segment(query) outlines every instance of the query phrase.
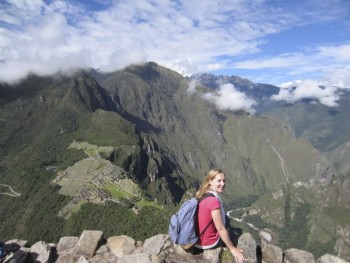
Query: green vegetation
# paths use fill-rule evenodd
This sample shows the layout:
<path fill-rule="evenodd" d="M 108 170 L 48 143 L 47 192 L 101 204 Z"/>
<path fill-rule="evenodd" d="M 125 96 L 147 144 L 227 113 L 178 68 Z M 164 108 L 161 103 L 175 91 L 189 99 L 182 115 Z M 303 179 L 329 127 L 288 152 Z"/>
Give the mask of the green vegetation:
<path fill-rule="evenodd" d="M 107 191 L 112 194 L 112 196 L 117 198 L 124 199 L 129 199 L 133 197 L 134 196 L 130 193 L 125 191 L 119 186 L 113 183 L 107 183 L 109 184 L 105 184 L 104 186 Z"/>
<path fill-rule="evenodd" d="M 250 196 L 243 197 L 239 197 L 229 201 L 225 203 L 225 207 L 226 211 L 234 210 L 238 208 L 248 207 L 258 200 L 259 196 L 257 195 L 248 195 Z"/>
<path fill-rule="evenodd" d="M 45 185 L 40 182 L 50 175 L 45 172 L 36 170 L 33 175 L 29 175 L 33 181 L 26 183 L 23 181 L 16 184 L 16 190 L 21 192 L 21 197 L 12 197 L 1 195 L 0 210 L 2 214 L 1 221 L 1 233 L 0 240 L 6 240 L 16 238 L 27 240 L 31 244 L 41 240 L 48 242 L 57 241 L 61 234 L 65 221 L 61 218 L 57 217 L 57 213 L 59 208 L 58 204 L 62 205 L 69 201 L 67 198 L 61 195 L 58 195 L 58 189 L 49 185 L 47 181 Z M 22 188 L 18 188 L 21 184 Z"/>
<path fill-rule="evenodd" d="M 350 220 L 349 209 L 342 209 L 342 205 L 333 206 L 335 200 L 347 195 L 347 191 L 332 183 L 334 189 L 312 188 L 311 183 L 300 191 L 288 189 L 286 197 L 278 190 L 290 180 L 290 185 L 297 181 L 313 182 L 330 172 L 330 163 L 305 140 L 292 138 L 293 132 L 280 122 L 270 118 L 220 110 L 197 94 L 188 94 L 188 81 L 180 75 L 153 63 L 142 66 L 133 66 L 124 70 L 105 75 L 95 72 L 99 83 L 87 72 L 82 71 L 71 77 L 42 78 L 33 76 L 14 86 L 2 85 L 0 91 L 0 184 L 10 185 L 20 196 L 1 196 L 0 209 L 0 239 L 23 238 L 33 242 L 39 240 L 52 242 L 64 235 L 79 235 L 83 229 L 102 229 L 106 236 L 127 234 L 137 239 L 143 239 L 157 233 L 166 233 L 169 218 L 188 189 L 195 191 L 204 174 L 211 168 L 219 166 L 226 171 L 227 181 L 224 199 L 227 210 L 251 206 L 264 216 L 246 216 L 246 220 L 257 227 L 267 227 L 278 234 L 284 247 L 292 247 L 316 249 L 321 226 L 316 224 L 316 217 L 322 217 L 325 210 L 328 221 L 344 226 Z M 304 108 L 283 113 L 297 130 L 297 135 L 306 138 L 314 138 L 313 143 L 319 145 L 319 149 L 333 149 L 348 140 L 341 133 L 344 126 L 347 134 L 349 126 L 344 114 L 333 113 L 320 123 L 316 106 L 310 116 Z M 58 213 L 71 204 L 72 198 L 79 192 L 85 195 L 72 210 L 58 217 Z M 58 186 L 51 183 L 57 176 L 55 168 L 60 172 L 66 171 L 68 175 Z M 231 222 L 234 227 L 253 233 L 258 241 L 257 233 L 244 223 Z M 332 236 L 319 246 L 327 252 L 327 246 L 333 248 L 335 241 Z M 322 199 L 317 194 L 322 192 L 330 203 L 326 210 L 317 199 Z M 333 117 L 338 115 L 336 131 L 331 130 Z M 340 164 L 348 159 L 338 159 L 334 161 L 339 168 L 347 169 Z M 334 226 L 322 225 L 332 235 Z M 198 92 L 210 92 L 209 88 L 201 86 Z M 303 121 L 296 119 L 303 115 L 307 116 Z M 338 154 L 343 153 L 344 148 L 339 149 Z M 286 112 L 293 107 L 285 107 Z"/>
<path fill-rule="evenodd" d="M 350 208 L 344 207 L 343 207 L 336 205 L 337 206 L 333 206 L 326 209 L 326 214 L 338 225 L 344 225 L 349 224 L 350 220 Z"/>
<path fill-rule="evenodd" d="M 108 237 L 118 235 L 128 235 L 137 240 L 143 240 L 154 235 L 161 233 L 167 233 L 167 230 L 170 216 L 169 211 L 148 206 L 142 207 L 136 215 L 130 208 L 123 205 L 109 202 L 108 204 L 102 205 L 84 204 L 81 208 L 78 213 L 74 214 L 69 218 L 63 231 L 63 235 L 80 235 L 83 230 L 90 229 L 101 230 L 107 238 Z"/>
<path fill-rule="evenodd" d="M 310 206 L 306 204 L 305 205 L 301 205 L 295 209 L 294 213 L 294 217 L 292 219 L 290 212 L 290 208 L 286 205 L 285 217 L 285 221 L 284 226 L 280 233 L 280 244 L 284 249 L 289 248 L 296 248 L 303 249 L 306 247 L 309 233 L 310 233 L 310 227 L 308 226 L 308 222 L 307 217 L 310 211 Z"/>
<path fill-rule="evenodd" d="M 306 247 L 309 233 L 310 233 L 310 228 L 308 224 L 308 216 L 310 212 L 310 204 L 300 204 L 296 207 L 292 206 L 290 191 L 291 191 L 288 185 L 285 190 L 286 199 L 285 203 L 284 218 L 284 227 L 280 230 L 279 239 L 279 243 L 283 249 L 290 248 L 297 248 L 302 249 Z"/>
<path fill-rule="evenodd" d="M 0 210 L 2 215 L 0 221 L 0 239 L 5 240 L 16 238 L 20 238 L 34 242 L 41 240 L 49 242 L 58 241 L 67 222 L 62 218 L 57 216 L 59 210 L 67 204 L 70 198 L 58 194 L 59 188 L 49 183 L 55 176 L 55 170 L 49 171 L 44 170 L 46 166 L 55 167 L 59 170 L 64 170 L 72 166 L 87 156 L 83 149 L 67 149 L 73 140 L 88 138 L 103 145 L 110 142 L 115 146 L 125 143 L 129 145 L 135 143 L 137 136 L 134 126 L 124 120 L 115 113 L 105 113 L 101 110 L 92 114 L 86 109 L 87 103 L 81 108 L 77 93 L 81 92 L 65 79 L 40 78 L 33 76 L 14 87 L 8 87 L 1 97 L 0 110 L 1 119 L 0 124 L 0 183 L 9 185 L 17 192 L 22 194 L 18 197 L 1 195 Z M 110 149 L 100 147 L 97 153 L 107 156 Z M 101 137 L 100 131 L 107 131 Z M 96 154 L 93 150 L 90 154 Z"/>
<path fill-rule="evenodd" d="M 326 242 L 312 242 L 312 243 L 307 245 L 304 249 L 313 253 L 314 257 L 317 258 L 318 258 L 325 254 L 336 254 L 336 253 L 333 248 L 334 248 L 336 243 L 336 239 L 334 236 L 330 241 Z"/>
<path fill-rule="evenodd" d="M 85 158 L 86 158 L 86 154 L 81 148 L 80 150 L 76 149 L 69 149 L 71 150 L 64 151 L 61 156 L 60 155 L 58 159 L 57 157 L 57 169 L 60 170 L 64 170 L 73 165 L 77 162 Z"/>
<path fill-rule="evenodd" d="M 291 107 L 283 103 L 275 105 L 271 108 L 268 109 L 268 115 L 274 115 L 290 125 L 293 129 L 297 137 L 304 138 L 312 143 L 312 145 L 320 151 L 327 154 L 334 165 L 337 173 L 347 172 L 346 170 L 342 170 L 342 166 L 347 164 L 349 161 L 350 155 L 348 150 L 344 151 L 341 150 L 347 149 L 347 144 L 349 140 L 350 128 L 349 117 L 350 111 L 348 106 L 349 104 L 349 94 L 347 93 L 340 97 L 337 107 L 332 108 L 316 103 L 310 103 L 304 102 L 295 104 Z"/>
<path fill-rule="evenodd" d="M 139 143 L 139 139 L 136 133 L 135 126 L 118 115 L 113 112 L 109 112 L 100 110 L 93 113 L 90 125 L 84 136 L 84 141 L 88 141 L 88 142 L 102 146 L 111 146 L 116 147 L 124 145 L 136 145 Z"/>

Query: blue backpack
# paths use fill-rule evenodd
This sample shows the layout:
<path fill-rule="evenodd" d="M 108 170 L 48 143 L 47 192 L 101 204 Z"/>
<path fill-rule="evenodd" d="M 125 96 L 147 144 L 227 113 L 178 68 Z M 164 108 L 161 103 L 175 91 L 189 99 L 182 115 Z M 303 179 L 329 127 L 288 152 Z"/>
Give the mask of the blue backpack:
<path fill-rule="evenodd" d="M 170 219 L 169 230 L 169 236 L 173 243 L 181 245 L 185 249 L 189 249 L 195 244 L 196 244 L 199 238 L 204 232 L 210 224 L 211 220 L 202 232 L 198 235 L 198 226 L 197 219 L 198 205 L 200 201 L 209 196 L 214 196 L 211 194 L 202 197 L 199 201 L 195 198 L 192 198 L 184 202 L 176 214 L 172 215 Z"/>

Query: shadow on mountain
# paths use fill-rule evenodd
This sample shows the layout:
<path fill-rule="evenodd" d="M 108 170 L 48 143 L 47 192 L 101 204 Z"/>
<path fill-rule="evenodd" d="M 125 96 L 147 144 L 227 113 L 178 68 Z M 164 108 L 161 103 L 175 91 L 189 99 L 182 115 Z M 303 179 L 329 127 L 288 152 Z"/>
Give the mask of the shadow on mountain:
<path fill-rule="evenodd" d="M 159 134 L 162 130 L 159 128 L 154 127 L 153 125 L 146 121 L 138 117 L 132 115 L 126 112 L 123 112 L 122 115 L 124 118 L 130 122 L 135 124 L 138 131 L 146 133 L 152 132 L 156 134 Z"/>

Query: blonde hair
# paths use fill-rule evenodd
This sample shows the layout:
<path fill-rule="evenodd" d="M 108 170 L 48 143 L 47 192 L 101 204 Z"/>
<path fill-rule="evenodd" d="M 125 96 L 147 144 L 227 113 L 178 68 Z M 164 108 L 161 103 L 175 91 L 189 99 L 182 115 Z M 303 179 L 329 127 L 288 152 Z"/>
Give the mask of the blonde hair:
<path fill-rule="evenodd" d="M 222 170 L 218 168 L 215 168 L 210 170 L 202 183 L 198 191 L 196 192 L 195 197 L 197 199 L 198 199 L 202 198 L 203 194 L 209 190 L 210 188 L 210 184 L 211 180 L 212 180 L 219 174 L 224 173 L 223 170 Z"/>

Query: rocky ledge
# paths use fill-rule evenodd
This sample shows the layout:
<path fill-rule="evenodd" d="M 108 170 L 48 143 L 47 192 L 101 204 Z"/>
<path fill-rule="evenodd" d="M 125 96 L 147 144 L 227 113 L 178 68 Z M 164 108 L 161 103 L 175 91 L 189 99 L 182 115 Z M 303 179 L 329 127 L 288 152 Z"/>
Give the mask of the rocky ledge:
<path fill-rule="evenodd" d="M 109 237 L 105 239 L 102 231 L 90 230 L 84 230 L 80 237 L 73 236 L 67 237 L 62 237 L 57 244 L 47 243 L 40 241 L 28 248 L 25 240 L 9 240 L 4 245 L 4 251 L 6 254 L 0 261 L 0 262 L 17 263 L 111 263 L 178 263 L 182 262 L 199 263 L 234 263 L 235 261 L 227 250 L 220 248 L 193 253 L 184 251 L 181 246 L 175 245 L 170 241 L 168 235 L 160 234 L 147 239 L 144 241 L 136 241 L 130 237 L 125 235 Z M 279 247 L 269 244 L 258 245 L 250 233 L 244 233 L 239 237 L 237 246 L 245 251 L 245 263 L 337 263 L 350 263 L 333 255 L 326 254 L 316 260 L 311 253 L 301 250 L 292 248 L 284 251 Z"/>

